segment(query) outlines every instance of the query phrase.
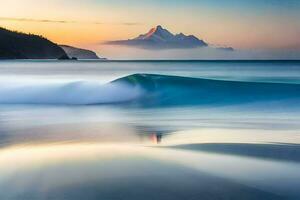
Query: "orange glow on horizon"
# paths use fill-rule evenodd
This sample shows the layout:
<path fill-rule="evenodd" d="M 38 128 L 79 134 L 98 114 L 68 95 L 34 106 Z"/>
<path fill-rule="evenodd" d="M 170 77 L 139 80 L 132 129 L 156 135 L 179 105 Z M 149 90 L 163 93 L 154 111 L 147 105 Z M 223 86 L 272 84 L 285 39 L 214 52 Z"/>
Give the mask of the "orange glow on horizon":
<path fill-rule="evenodd" d="M 120 40 L 133 38 L 146 33 L 153 27 L 160 25 L 174 33 L 183 33 L 187 35 L 194 35 L 210 44 L 222 46 L 229 46 L 238 49 L 279 49 L 300 48 L 299 37 L 300 27 L 297 21 L 297 16 L 289 15 L 280 15 L 269 12 L 257 14 L 247 13 L 240 13 L 240 11 L 228 10 L 224 8 L 214 8 L 202 6 L 175 6 L 167 7 L 151 5 L 146 9 L 142 9 L 140 4 L 130 6 L 108 3 L 92 1 L 81 2 L 74 2 L 70 0 L 55 0 L 51 1 L 25 0 L 23 1 L 15 0 L 1 2 L 0 9 L 0 26 L 27 33 L 32 33 L 46 37 L 56 43 L 72 45 L 80 47 L 89 46 L 93 48 L 98 48 L 100 42 L 112 40 Z M 16 20 L 7 20 L 10 18 Z"/>

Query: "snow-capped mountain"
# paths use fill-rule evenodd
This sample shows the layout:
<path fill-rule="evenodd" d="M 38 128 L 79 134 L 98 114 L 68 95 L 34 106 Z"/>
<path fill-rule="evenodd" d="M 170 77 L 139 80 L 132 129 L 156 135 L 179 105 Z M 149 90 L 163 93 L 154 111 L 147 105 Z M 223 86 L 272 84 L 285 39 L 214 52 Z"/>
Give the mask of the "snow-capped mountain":
<path fill-rule="evenodd" d="M 168 31 L 169 30 L 163 29 L 160 25 L 156 27 L 151 29 L 148 33 L 140 35 L 139 37 L 135 38 L 135 40 L 151 40 L 159 42 L 164 41 L 162 42 L 174 39 L 174 35 Z"/>
<path fill-rule="evenodd" d="M 192 35 L 188 35 L 188 36 L 182 33 L 178 34 L 173 34 L 166 29 L 165 29 L 160 25 L 156 27 L 151 29 L 148 33 L 144 34 L 141 35 L 133 39 L 126 40 L 110 41 L 106 44 L 120 45 L 135 46 L 143 48 L 156 49 L 162 49 L 183 48 L 188 48 L 205 47 L 209 45 L 205 42 Z"/>

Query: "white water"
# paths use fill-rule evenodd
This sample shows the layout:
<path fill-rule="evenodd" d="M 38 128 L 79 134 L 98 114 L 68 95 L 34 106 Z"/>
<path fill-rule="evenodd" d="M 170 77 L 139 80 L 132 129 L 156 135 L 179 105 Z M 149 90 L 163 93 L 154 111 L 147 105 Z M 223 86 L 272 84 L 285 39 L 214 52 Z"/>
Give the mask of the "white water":
<path fill-rule="evenodd" d="M 44 82 L 8 82 L 0 81 L 0 104 L 56 104 L 79 105 L 94 104 L 113 103 L 129 101 L 134 99 L 140 96 L 142 92 L 139 88 L 130 86 L 125 84 L 115 83 L 102 84 L 98 82 L 94 81 L 84 81 L 56 83 L 42 81 Z"/>

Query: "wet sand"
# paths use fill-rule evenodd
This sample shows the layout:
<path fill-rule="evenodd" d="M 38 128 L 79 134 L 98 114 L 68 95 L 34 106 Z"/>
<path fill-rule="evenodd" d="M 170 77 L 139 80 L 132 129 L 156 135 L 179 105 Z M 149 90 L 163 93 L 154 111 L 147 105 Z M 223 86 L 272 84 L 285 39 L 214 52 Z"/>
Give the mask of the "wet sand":
<path fill-rule="evenodd" d="M 281 143 L 269 144 L 261 144 L 231 143 L 204 143 L 200 144 L 191 144 L 172 146 L 172 148 L 181 149 L 214 153 L 231 155 L 246 156 L 263 159 L 280 160 L 287 161 L 300 162 L 300 145 L 298 144 Z"/>
<path fill-rule="evenodd" d="M 117 199 L 200 199 L 208 200 L 221 199 L 284 199 L 287 197 L 269 192 L 225 178 L 190 168 L 179 163 L 170 162 L 168 159 L 163 159 L 160 155 L 164 150 L 151 147 L 147 147 L 131 145 L 112 144 L 108 145 L 98 144 L 70 144 L 48 145 L 38 145 L 17 147 L 0 150 L 0 157 L 1 163 L 5 163 L 0 168 L 2 172 L 0 179 L 0 198 L 13 200 L 22 199 L 28 199 L 32 200 L 39 199 Z M 176 154 L 171 155 L 169 151 L 167 156 L 176 156 Z"/>

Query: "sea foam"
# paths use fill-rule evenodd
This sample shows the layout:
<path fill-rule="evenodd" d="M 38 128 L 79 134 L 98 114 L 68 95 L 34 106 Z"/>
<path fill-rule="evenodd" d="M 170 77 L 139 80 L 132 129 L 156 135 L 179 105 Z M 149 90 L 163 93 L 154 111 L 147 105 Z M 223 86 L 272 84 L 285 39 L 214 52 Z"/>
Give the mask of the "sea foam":
<path fill-rule="evenodd" d="M 98 104 L 115 103 L 119 103 L 133 100 L 137 98 L 141 95 L 142 91 L 140 88 L 132 86 L 122 83 L 113 83 L 101 84 L 97 82 L 81 81 L 74 81 L 76 82 L 58 83 L 36 83 L 20 83 L 2 82 L 0 86 L 0 104 L 55 104 L 78 105 Z"/>

